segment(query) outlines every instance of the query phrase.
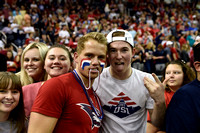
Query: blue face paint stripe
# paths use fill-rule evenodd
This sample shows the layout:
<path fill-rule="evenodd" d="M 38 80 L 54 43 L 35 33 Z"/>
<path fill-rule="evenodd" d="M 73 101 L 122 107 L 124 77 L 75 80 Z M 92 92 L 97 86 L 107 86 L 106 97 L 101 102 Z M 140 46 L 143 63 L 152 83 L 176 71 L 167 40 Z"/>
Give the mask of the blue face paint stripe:
<path fill-rule="evenodd" d="M 102 70 L 104 68 L 105 64 L 104 62 L 100 62 L 100 67 L 102 67 Z"/>
<path fill-rule="evenodd" d="M 91 60 L 85 60 L 83 59 L 81 63 L 81 67 L 84 71 L 84 67 L 86 66 L 90 66 Z"/>

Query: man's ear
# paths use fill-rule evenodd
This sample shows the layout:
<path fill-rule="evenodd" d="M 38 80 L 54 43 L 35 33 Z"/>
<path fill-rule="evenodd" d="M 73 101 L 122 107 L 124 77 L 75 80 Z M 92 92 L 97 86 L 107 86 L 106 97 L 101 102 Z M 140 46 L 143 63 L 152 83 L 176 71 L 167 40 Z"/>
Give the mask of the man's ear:
<path fill-rule="evenodd" d="M 75 63 L 78 63 L 78 53 L 76 51 L 74 54 L 74 59 Z"/>
<path fill-rule="evenodd" d="M 195 61 L 193 64 L 196 71 L 199 72 L 200 72 L 200 61 Z"/>
<path fill-rule="evenodd" d="M 132 48 L 132 58 L 135 54 L 135 48 Z"/>

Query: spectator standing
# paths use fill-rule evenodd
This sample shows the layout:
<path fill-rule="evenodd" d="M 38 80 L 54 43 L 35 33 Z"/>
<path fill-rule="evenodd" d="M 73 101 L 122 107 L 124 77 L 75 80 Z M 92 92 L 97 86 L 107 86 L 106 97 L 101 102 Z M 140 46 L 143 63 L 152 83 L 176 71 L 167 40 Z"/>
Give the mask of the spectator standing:
<path fill-rule="evenodd" d="M 200 110 L 199 112 L 200 99 L 199 95 L 200 95 L 199 87 L 200 83 L 200 53 L 199 55 L 200 47 L 200 43 L 196 43 L 198 44 L 194 44 L 193 48 L 194 54 L 194 65 L 193 63 L 196 72 L 197 78 L 193 81 L 186 85 L 182 87 L 177 91 L 176 92 L 172 98 L 167 110 L 166 115 L 166 132 L 169 133 L 181 132 L 182 133 L 196 133 L 200 132 L 200 126 L 199 128 L 200 122 Z"/>
<path fill-rule="evenodd" d="M 190 66 L 192 66 L 190 64 L 190 60 L 189 53 L 190 47 L 188 43 L 186 43 L 182 45 L 180 55 L 180 59 L 184 61 L 184 63 L 185 61 L 187 65 Z"/>
<path fill-rule="evenodd" d="M 135 51 L 135 53 L 133 57 L 132 56 L 132 61 L 131 66 L 136 69 L 143 71 L 144 71 L 144 61 L 143 63 L 144 57 L 144 49 L 140 44 L 136 44 Z"/>
<path fill-rule="evenodd" d="M 36 40 L 34 38 L 34 33 L 30 32 L 32 33 L 29 33 L 29 37 L 25 40 L 24 48 L 25 47 Z"/>
<path fill-rule="evenodd" d="M 14 59 L 13 52 L 10 50 L 8 50 L 7 53 L 7 71 L 15 73 L 18 67 L 17 64 Z"/>
<path fill-rule="evenodd" d="M 156 50 L 153 54 L 153 59 L 155 63 L 155 73 L 159 75 L 160 75 L 163 70 L 164 70 L 166 62 L 167 62 L 167 59 L 166 54 L 162 45 L 160 44 L 159 44 Z"/>
<path fill-rule="evenodd" d="M 39 16 L 37 10 L 33 10 L 31 16 L 32 24 L 34 27 L 35 28 L 39 28 Z"/>
<path fill-rule="evenodd" d="M 167 41 L 166 44 L 166 48 L 165 46 L 164 50 L 166 53 L 167 61 L 172 61 L 172 54 L 171 50 L 173 43 L 172 41 Z"/>
<path fill-rule="evenodd" d="M 148 42 L 148 43 L 145 47 L 145 51 L 144 55 L 145 53 L 144 64 L 144 70 L 149 73 L 152 73 L 155 69 L 153 59 L 153 54 L 155 51 L 155 44 L 154 46 L 153 42 Z"/>
<path fill-rule="evenodd" d="M 62 29 L 63 30 L 59 31 L 59 41 L 60 39 L 59 43 L 62 44 L 67 45 L 69 43 L 69 39 L 70 35 L 68 31 L 67 25 L 63 25 Z"/>
<path fill-rule="evenodd" d="M 0 53 L 0 71 L 7 71 L 7 59 L 5 55 L 1 53 L 1 50 Z"/>

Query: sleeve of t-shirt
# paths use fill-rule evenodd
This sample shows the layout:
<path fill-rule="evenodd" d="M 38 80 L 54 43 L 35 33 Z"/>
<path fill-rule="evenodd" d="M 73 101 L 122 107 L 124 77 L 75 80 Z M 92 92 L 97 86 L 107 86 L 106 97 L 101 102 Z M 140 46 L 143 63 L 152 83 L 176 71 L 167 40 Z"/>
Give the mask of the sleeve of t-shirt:
<path fill-rule="evenodd" d="M 193 109 L 191 105 L 193 105 L 193 101 L 191 100 L 190 96 L 183 91 L 179 91 L 182 89 L 180 88 L 174 95 L 168 107 L 166 114 L 166 132 L 169 133 L 195 133 L 194 125 L 195 121 L 194 111 L 191 109 Z"/>
<path fill-rule="evenodd" d="M 62 112 L 62 110 L 65 104 L 66 99 L 67 101 L 65 94 L 65 89 L 67 88 L 66 86 L 64 87 L 63 83 L 58 79 L 56 77 L 45 82 L 40 89 L 36 98 L 33 105 L 31 112 L 35 112 L 48 116 L 52 117 L 59 118 Z"/>

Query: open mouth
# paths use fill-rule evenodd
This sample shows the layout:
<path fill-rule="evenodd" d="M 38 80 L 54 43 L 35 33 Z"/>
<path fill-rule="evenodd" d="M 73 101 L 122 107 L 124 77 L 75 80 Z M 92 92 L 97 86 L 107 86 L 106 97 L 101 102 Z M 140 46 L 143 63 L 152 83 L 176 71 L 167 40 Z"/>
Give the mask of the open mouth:
<path fill-rule="evenodd" d="M 59 70 L 63 68 L 61 67 L 57 67 L 59 66 L 55 67 L 51 67 L 51 69 L 55 70 Z"/>
<path fill-rule="evenodd" d="M 124 62 L 116 62 L 115 65 L 124 65 Z"/>
<path fill-rule="evenodd" d="M 92 68 L 91 67 L 90 72 L 95 73 L 100 71 L 96 68 Z"/>
<path fill-rule="evenodd" d="M 38 68 L 28 68 L 26 69 L 28 72 L 32 72 L 36 70 Z"/>
<path fill-rule="evenodd" d="M 8 106 L 13 104 L 13 102 L 2 102 L 3 104 Z"/>

